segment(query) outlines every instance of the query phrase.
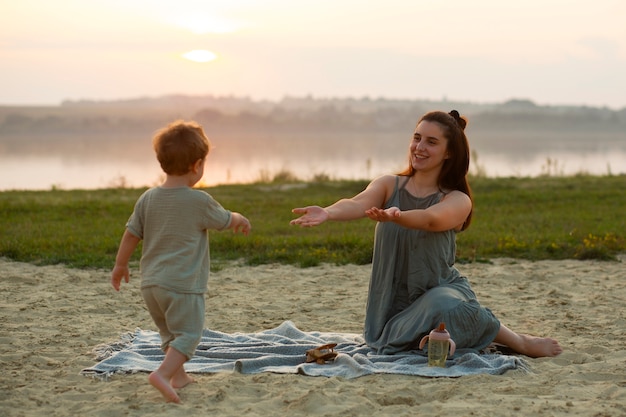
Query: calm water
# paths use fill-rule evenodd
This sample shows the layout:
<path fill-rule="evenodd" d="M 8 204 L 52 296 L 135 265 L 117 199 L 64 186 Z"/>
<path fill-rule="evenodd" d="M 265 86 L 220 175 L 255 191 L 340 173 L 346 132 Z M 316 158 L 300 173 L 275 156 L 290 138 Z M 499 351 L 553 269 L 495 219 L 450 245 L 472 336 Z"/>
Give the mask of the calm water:
<path fill-rule="evenodd" d="M 122 186 L 135 187 L 155 185 L 164 177 L 152 154 L 132 160 L 108 159 L 97 160 L 63 155 L 34 155 L 28 156 L 0 155 L 0 190 L 22 189 L 26 190 L 73 189 L 93 189 Z M 285 170 L 304 180 L 311 179 L 314 175 L 323 174 L 336 179 L 363 179 L 397 171 L 404 166 L 405 151 L 392 156 L 384 155 L 377 158 L 366 155 L 341 155 L 334 157 L 313 152 L 285 157 L 270 156 L 244 157 L 233 159 L 221 158 L 217 151 L 209 156 L 203 181 L 208 185 L 231 183 L 253 182 L 263 178 L 272 178 L 276 173 Z M 481 152 L 470 170 L 475 173 L 479 171 L 491 177 L 512 176 L 535 176 L 543 174 L 562 175 L 585 173 L 600 175 L 610 174 L 626 174 L 626 151 L 619 149 L 599 152 L 577 153 L 557 152 L 523 156 L 510 154 Z"/>
<path fill-rule="evenodd" d="M 278 172 L 286 170 L 305 181 L 316 175 L 324 174 L 334 179 L 369 179 L 379 175 L 396 172 L 406 165 L 408 141 L 390 141 L 387 137 L 374 140 L 331 140 L 307 140 L 296 143 L 273 143 L 261 140 L 261 145 L 252 142 L 225 144 L 218 143 L 209 156 L 203 181 L 207 185 L 248 182 L 271 178 Z M 158 184 L 164 176 L 150 148 L 118 156 L 105 152 L 71 152 L 66 149 L 62 152 L 48 151 L 37 153 L 0 153 L 0 190 L 92 189 L 122 186 L 139 187 Z M 524 152 L 517 149 L 479 144 L 474 149 L 476 158 L 472 162 L 471 171 L 493 177 L 511 176 L 566 175 L 585 173 L 597 175 L 614 174 L 626 174 L 626 143 L 612 141 L 609 145 L 592 147 L 537 146 Z"/>

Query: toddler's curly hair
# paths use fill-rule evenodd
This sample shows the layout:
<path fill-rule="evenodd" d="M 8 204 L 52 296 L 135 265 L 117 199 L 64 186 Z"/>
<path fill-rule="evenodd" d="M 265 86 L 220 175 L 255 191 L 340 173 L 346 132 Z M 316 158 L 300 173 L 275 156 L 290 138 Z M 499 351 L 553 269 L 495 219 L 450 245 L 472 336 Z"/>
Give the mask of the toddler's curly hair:
<path fill-rule="evenodd" d="M 210 142 L 201 125 L 194 121 L 189 121 L 177 120 L 156 132 L 153 138 L 153 145 L 156 155 L 161 167 L 166 174 L 180 176 L 188 173 L 193 165 L 199 159 L 204 160 L 210 151 L 211 146 Z"/>

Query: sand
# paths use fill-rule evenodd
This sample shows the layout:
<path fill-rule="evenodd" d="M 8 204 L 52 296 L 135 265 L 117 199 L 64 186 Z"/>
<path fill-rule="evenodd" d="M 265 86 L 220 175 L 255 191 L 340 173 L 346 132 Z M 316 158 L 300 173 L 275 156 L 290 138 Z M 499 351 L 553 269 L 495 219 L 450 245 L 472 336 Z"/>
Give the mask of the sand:
<path fill-rule="evenodd" d="M 5 416 L 121 416 L 125 415 L 216 416 L 394 416 L 437 415 L 490 416 L 505 415 L 528 416 L 626 416 L 626 276 L 624 255 L 619 262 L 579 261 L 574 260 L 533 262 L 498 258 L 487 264 L 458 265 L 459 269 L 469 277 L 481 302 L 493 310 L 501 321 L 517 331 L 558 338 L 565 350 L 558 358 L 527 359 L 533 372 L 510 371 L 500 376 L 483 375 L 454 378 L 432 378 L 380 375 L 349 379 L 270 374 L 245 375 L 229 373 L 195 375 L 197 382 L 179 391 L 183 404 L 166 404 L 160 394 L 147 383 L 147 374 L 117 375 L 106 382 L 81 375 L 79 371 L 96 363 L 91 349 L 136 328 L 154 330 L 138 290 L 138 274 L 117 294 L 109 285 L 109 271 L 71 269 L 61 266 L 37 266 L 0 259 L 0 367 L 0 415 Z M 225 332 L 252 332 L 272 328 L 289 319 L 304 331 L 361 332 L 370 266 L 322 266 L 305 269 L 283 265 L 245 266 L 233 264 L 211 275 L 206 326 Z"/>

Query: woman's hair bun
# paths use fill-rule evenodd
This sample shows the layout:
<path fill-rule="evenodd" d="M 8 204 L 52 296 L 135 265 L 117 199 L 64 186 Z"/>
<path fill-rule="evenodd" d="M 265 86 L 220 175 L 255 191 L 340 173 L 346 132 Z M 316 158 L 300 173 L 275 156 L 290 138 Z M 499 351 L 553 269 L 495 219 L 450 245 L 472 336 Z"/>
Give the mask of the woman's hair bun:
<path fill-rule="evenodd" d="M 453 117 L 462 130 L 464 130 L 467 124 L 467 120 L 463 117 L 462 118 L 457 110 L 453 110 L 448 113 L 448 114 Z"/>

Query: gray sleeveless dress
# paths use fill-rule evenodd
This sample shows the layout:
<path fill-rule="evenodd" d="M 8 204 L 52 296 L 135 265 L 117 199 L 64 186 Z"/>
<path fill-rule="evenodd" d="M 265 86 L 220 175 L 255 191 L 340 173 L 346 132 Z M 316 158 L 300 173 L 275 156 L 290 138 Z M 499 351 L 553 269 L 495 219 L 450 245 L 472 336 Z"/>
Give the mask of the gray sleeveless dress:
<path fill-rule="evenodd" d="M 367 345 L 376 350 L 378 354 L 390 354 L 417 349 L 420 340 L 442 321 L 459 349 L 483 349 L 493 341 L 501 325 L 490 310 L 480 305 L 468 281 L 454 266 L 456 247 L 456 231 L 432 232 L 404 228 L 390 221 L 376 224 L 372 270 L 365 317 L 364 336 Z M 404 188 L 409 177 L 398 177 L 393 195 L 385 204 L 385 208 L 395 206 L 403 210 L 420 208 L 424 209 L 439 202 L 445 193 L 439 192 L 423 198 L 414 197 Z"/>

